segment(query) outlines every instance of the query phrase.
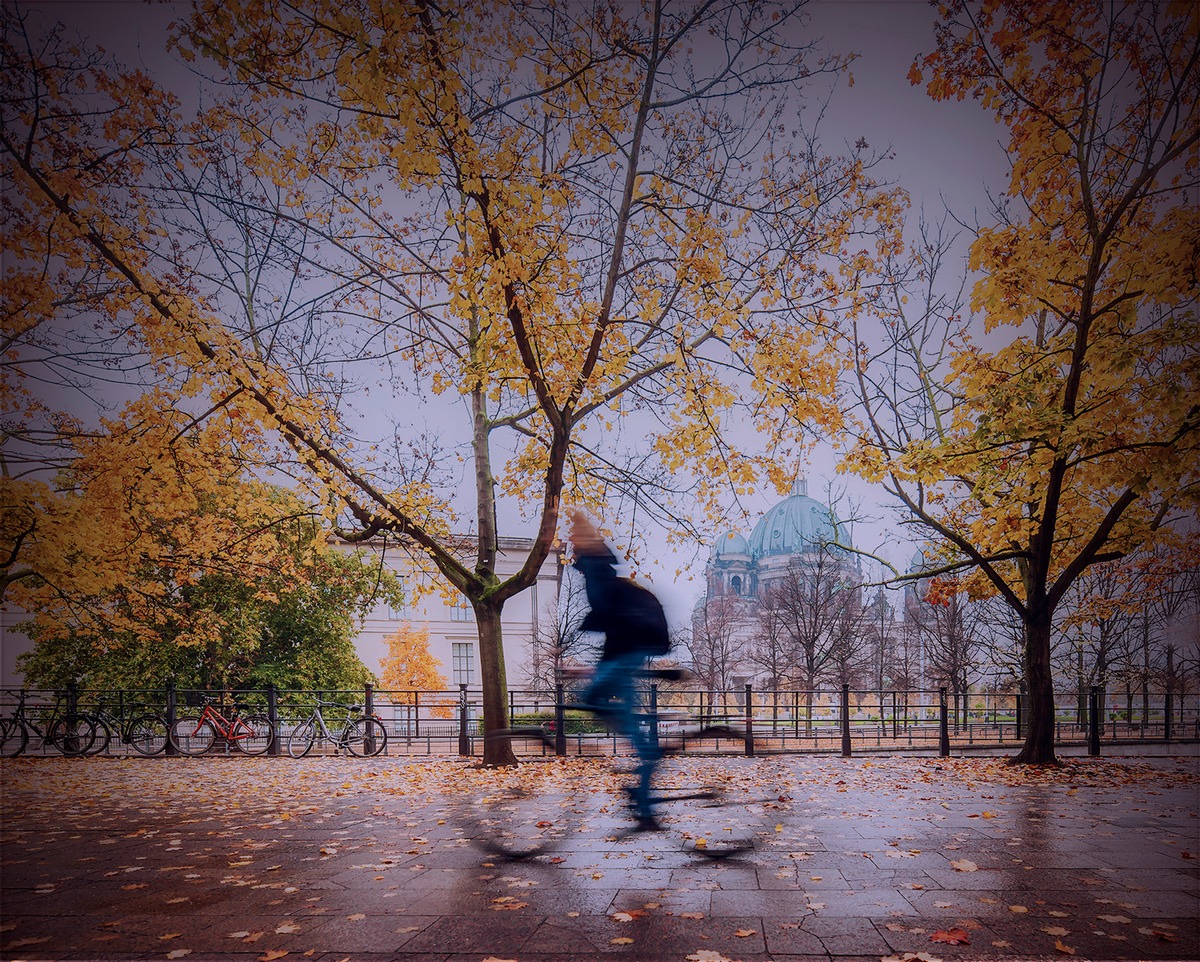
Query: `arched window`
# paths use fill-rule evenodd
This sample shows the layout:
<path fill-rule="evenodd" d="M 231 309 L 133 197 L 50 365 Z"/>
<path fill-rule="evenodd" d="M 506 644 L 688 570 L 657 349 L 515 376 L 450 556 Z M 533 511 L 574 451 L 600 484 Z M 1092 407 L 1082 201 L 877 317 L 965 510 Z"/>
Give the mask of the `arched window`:
<path fill-rule="evenodd" d="M 730 580 L 730 587 L 735 595 L 742 595 L 742 581 L 740 575 L 733 575 Z"/>

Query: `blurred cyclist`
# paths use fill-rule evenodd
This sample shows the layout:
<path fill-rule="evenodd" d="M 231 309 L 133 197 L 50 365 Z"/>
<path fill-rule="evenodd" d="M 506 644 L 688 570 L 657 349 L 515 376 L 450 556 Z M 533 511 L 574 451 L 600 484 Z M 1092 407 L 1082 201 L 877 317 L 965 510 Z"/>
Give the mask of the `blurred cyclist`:
<path fill-rule="evenodd" d="M 605 720 L 612 728 L 630 741 L 638 757 L 637 781 L 630 792 L 637 831 L 652 831 L 659 828 L 653 813 L 650 790 L 653 773 L 661 755 L 655 738 L 639 724 L 640 700 L 635 679 L 650 657 L 668 653 L 670 645 L 668 628 L 661 604 L 650 591 L 616 574 L 617 560 L 589 519 L 581 512 L 574 512 L 568 537 L 574 549 L 574 564 L 584 577 L 590 610 L 579 628 L 604 634 L 603 650 L 583 699 L 584 706 Z"/>

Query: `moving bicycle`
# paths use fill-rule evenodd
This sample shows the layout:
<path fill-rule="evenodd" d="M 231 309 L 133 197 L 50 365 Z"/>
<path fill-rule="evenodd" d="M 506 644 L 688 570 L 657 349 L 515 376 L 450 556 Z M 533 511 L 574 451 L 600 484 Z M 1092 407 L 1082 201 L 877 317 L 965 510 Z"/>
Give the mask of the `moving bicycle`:
<path fill-rule="evenodd" d="M 575 566 L 584 577 L 590 610 L 580 629 L 604 634 L 604 646 L 595 670 L 586 673 L 587 683 L 580 703 L 564 707 L 591 712 L 630 743 L 636 759 L 632 780 L 619 790 L 627 797 L 633 824 L 625 836 L 678 829 L 691 852 L 718 859 L 752 849 L 764 820 L 781 800 L 777 792 L 761 797 L 757 791 L 733 799 L 722 790 L 701 753 L 718 749 L 722 739 L 746 745 L 748 736 L 725 725 L 686 725 L 665 736 L 659 730 L 659 717 L 645 708 L 642 692 L 646 680 L 679 681 L 684 673 L 678 669 L 647 669 L 647 659 L 669 652 L 668 626 L 660 604 L 650 591 L 616 574 L 616 559 L 589 520 L 577 512 L 569 536 L 575 552 Z M 548 849 L 566 837 L 589 807 L 594 786 L 539 778 L 537 771 L 500 776 L 501 787 L 482 795 L 475 804 L 476 840 L 495 855 L 524 859 Z M 508 740 L 515 754 L 532 746 L 539 752 L 553 744 L 553 735 L 542 728 L 510 728 L 488 733 L 487 738 Z M 770 782 L 760 762 L 756 783 Z"/>

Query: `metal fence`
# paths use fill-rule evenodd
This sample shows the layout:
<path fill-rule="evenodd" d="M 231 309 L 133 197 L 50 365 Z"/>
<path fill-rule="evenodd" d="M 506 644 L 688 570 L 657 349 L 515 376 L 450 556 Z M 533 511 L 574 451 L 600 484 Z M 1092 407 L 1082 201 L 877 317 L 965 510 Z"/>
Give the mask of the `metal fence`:
<path fill-rule="evenodd" d="M 995 692 L 829 690 L 755 690 L 749 685 L 719 692 L 662 684 L 645 688 L 643 707 L 660 734 L 720 724 L 750 735 L 714 740 L 714 752 L 856 753 L 861 752 L 953 752 L 980 749 L 1015 749 L 1024 739 L 1027 711 L 1019 694 Z M 169 723 L 185 715 L 197 715 L 208 698 L 228 712 L 234 706 L 268 715 L 274 735 L 268 755 L 287 754 L 288 736 L 319 700 L 348 706 L 379 718 L 387 733 L 386 755 L 481 755 L 484 724 L 481 691 L 464 686 L 447 691 L 396 691 L 367 688 L 354 691 L 286 691 L 273 689 L 214 692 L 174 689 L 140 690 L 3 691 L 0 695 L 0 724 L 13 718 L 19 703 L 32 734 L 25 755 L 61 754 L 60 747 L 44 736 L 54 719 L 73 712 L 102 713 L 115 733 L 102 753 L 122 756 L 134 753 L 120 737 L 120 725 L 147 711 L 160 713 Z M 1056 708 L 1056 743 L 1061 746 L 1084 746 L 1095 755 L 1105 746 L 1200 741 L 1200 694 L 1193 692 L 1114 693 L 1096 691 L 1058 694 Z M 557 736 L 558 749 L 567 754 L 626 751 L 621 738 L 588 712 L 571 710 L 572 692 L 561 687 L 554 692 L 511 689 L 503 725 L 536 725 Z M 327 706 L 323 711 L 331 729 L 346 717 L 345 711 Z M 218 738 L 210 751 L 234 754 L 237 748 Z M 338 753 L 333 742 L 319 741 L 312 754 Z"/>

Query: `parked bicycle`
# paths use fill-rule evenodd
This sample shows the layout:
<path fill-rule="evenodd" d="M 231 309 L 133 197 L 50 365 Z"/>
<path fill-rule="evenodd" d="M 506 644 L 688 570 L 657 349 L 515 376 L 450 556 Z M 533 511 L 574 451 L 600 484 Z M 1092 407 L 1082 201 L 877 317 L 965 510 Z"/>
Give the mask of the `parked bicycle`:
<path fill-rule="evenodd" d="M 94 711 L 82 713 L 95 725 L 96 737 L 87 754 L 95 755 L 104 753 L 115 737 L 141 755 L 152 756 L 165 751 L 169 738 L 167 721 L 164 715 L 151 710 L 143 704 L 135 704 L 119 715 L 112 713 L 105 701 L 101 700 Z"/>
<path fill-rule="evenodd" d="M 722 859 L 752 850 L 777 819 L 777 812 L 788 799 L 777 790 L 780 782 L 771 759 L 739 760 L 735 764 L 753 766 L 752 775 L 739 790 L 729 778 L 712 776 L 710 756 L 733 742 L 744 753 L 748 738 L 743 726 L 729 723 L 689 723 L 660 713 L 638 712 L 639 722 L 656 732 L 661 756 L 654 775 L 651 799 L 661 831 L 676 835 L 683 849 L 706 859 Z M 554 763 L 555 733 L 545 727 L 514 727 L 488 733 L 487 739 L 507 742 L 522 762 L 517 769 L 496 776 L 495 785 L 473 800 L 469 817 L 475 842 L 492 855 L 509 859 L 526 859 L 547 851 L 579 831 L 579 826 L 607 804 L 606 795 L 596 792 L 596 775 L 568 768 L 543 770 L 542 761 Z M 638 678 L 675 681 L 686 675 L 678 669 L 650 669 L 637 672 Z M 602 739 L 573 739 L 577 754 L 592 753 L 602 765 Z M 629 783 L 633 773 L 618 773 L 626 783 L 620 790 L 630 799 Z M 588 710 L 586 706 L 566 705 L 567 710 Z"/>
<path fill-rule="evenodd" d="M 64 708 L 61 696 L 52 706 L 47 705 L 27 706 L 27 693 L 22 689 L 17 695 L 17 703 L 12 714 L 0 720 L 0 757 L 16 757 L 26 751 L 32 738 L 44 752 L 48 746 L 66 756 L 77 756 L 89 751 L 96 737 L 95 724 L 81 713 Z"/>
<path fill-rule="evenodd" d="M 273 735 L 273 726 L 265 714 L 243 714 L 236 703 L 228 718 L 215 706 L 216 697 L 205 696 L 202 714 L 176 717 L 169 731 L 170 744 L 183 755 L 198 756 L 210 750 L 218 737 L 247 755 L 261 755 L 269 749 Z"/>
<path fill-rule="evenodd" d="M 356 756 L 377 756 L 387 748 L 387 731 L 378 717 L 365 715 L 361 705 L 352 705 L 317 699 L 312 713 L 295 727 L 288 737 L 287 748 L 289 756 L 300 758 L 309 754 L 319 738 L 332 743 L 336 752 L 344 749 Z M 346 710 L 345 719 L 335 731 L 330 730 L 321 712 L 323 707 Z"/>

